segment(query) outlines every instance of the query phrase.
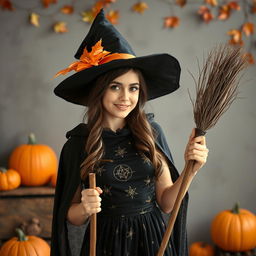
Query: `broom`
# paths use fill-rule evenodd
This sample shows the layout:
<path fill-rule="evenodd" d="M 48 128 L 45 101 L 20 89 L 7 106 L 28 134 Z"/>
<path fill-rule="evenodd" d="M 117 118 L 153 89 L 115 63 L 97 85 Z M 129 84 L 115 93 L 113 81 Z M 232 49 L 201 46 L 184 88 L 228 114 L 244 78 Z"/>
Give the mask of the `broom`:
<path fill-rule="evenodd" d="M 90 218 L 90 256 L 96 256 L 96 236 L 97 224 L 96 213 L 94 214 L 92 214 Z M 89 184 L 90 188 L 91 188 L 95 189 L 96 185 L 96 182 L 95 173 L 89 173 Z"/>
<path fill-rule="evenodd" d="M 228 45 L 219 45 L 212 49 L 203 65 L 202 69 L 199 68 L 199 78 L 197 83 L 192 74 L 192 76 L 196 85 L 196 99 L 194 102 L 189 94 L 193 107 L 194 119 L 196 126 L 195 133 L 195 137 L 205 135 L 207 130 L 213 127 L 217 122 L 222 114 L 227 111 L 230 106 L 237 97 L 240 78 L 238 79 L 239 74 L 247 65 L 247 61 L 242 52 L 241 47 L 232 47 Z M 157 256 L 163 256 L 165 250 L 174 226 L 175 221 L 183 198 L 186 192 L 186 189 L 188 185 L 189 174 L 195 164 L 195 160 L 189 160 L 184 172 L 185 172 L 183 178 L 174 206 L 161 244 Z"/>

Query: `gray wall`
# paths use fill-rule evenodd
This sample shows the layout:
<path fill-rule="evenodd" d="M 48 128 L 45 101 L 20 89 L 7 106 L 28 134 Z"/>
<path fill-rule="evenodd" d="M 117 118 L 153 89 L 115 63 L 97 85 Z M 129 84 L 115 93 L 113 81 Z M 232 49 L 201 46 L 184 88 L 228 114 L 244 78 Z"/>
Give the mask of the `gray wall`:
<path fill-rule="evenodd" d="M 28 133 L 32 131 L 37 135 L 38 142 L 50 145 L 58 155 L 65 140 L 65 133 L 80 122 L 84 111 L 82 107 L 73 105 L 58 98 L 53 94 L 53 89 L 63 78 L 51 79 L 55 73 L 66 66 L 74 60 L 73 56 L 82 39 L 89 29 L 89 25 L 81 22 L 78 15 L 69 17 L 57 15 L 56 19 L 63 19 L 69 22 L 70 33 L 58 35 L 50 31 L 50 27 L 54 19 L 50 17 L 42 17 L 41 28 L 37 29 L 27 24 L 27 11 L 21 10 L 13 13 L 0 11 L 1 54 L 0 119 L 0 133 L 2 137 L 0 151 L 0 165 L 6 165 L 8 157 L 13 148 L 22 143 L 26 143 Z M 241 13 L 237 12 L 226 22 L 215 21 L 207 25 L 200 22 L 194 15 L 196 4 L 189 5 L 183 9 L 175 8 L 176 13 L 181 17 L 181 26 L 174 30 L 163 29 L 162 25 L 163 17 L 170 15 L 170 8 L 165 1 L 159 1 L 147 0 L 150 9 L 141 16 L 130 12 L 129 8 L 133 2 L 120 0 L 112 6 L 121 11 L 120 24 L 116 27 L 129 41 L 138 56 L 162 52 L 167 52 L 175 56 L 179 59 L 182 68 L 181 81 L 181 87 L 177 92 L 148 103 L 146 110 L 155 113 L 156 119 L 164 129 L 178 169 L 182 170 L 184 165 L 183 154 L 186 143 L 191 130 L 194 125 L 192 115 L 192 109 L 187 90 L 194 92 L 194 84 L 188 70 L 197 76 L 197 57 L 200 61 L 216 43 L 225 42 L 228 38 L 226 34 L 227 30 L 239 27 L 243 20 Z M 247 70 L 241 85 L 240 92 L 241 99 L 237 100 L 214 128 L 207 133 L 207 142 L 210 152 L 207 164 L 194 180 L 190 188 L 190 198 L 188 220 L 189 242 L 199 240 L 210 241 L 210 224 L 212 219 L 217 212 L 232 207 L 235 202 L 240 202 L 241 207 L 249 209 L 255 213 L 256 209 L 254 197 L 256 191 L 255 186 L 256 171 L 255 166 L 256 141 L 254 136 L 256 128 L 255 99 L 256 92 L 255 79 L 255 65 Z M 78 12 L 90 6 L 93 1 L 88 1 L 83 5 L 84 1 L 78 1 L 77 8 Z M 42 12 L 48 14 L 59 7 L 58 6 Z"/>

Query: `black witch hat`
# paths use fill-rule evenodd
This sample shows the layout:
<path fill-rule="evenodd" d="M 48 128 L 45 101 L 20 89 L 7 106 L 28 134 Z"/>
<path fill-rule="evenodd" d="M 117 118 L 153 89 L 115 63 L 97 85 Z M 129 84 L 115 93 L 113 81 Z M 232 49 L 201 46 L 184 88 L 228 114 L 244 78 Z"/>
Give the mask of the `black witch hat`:
<path fill-rule="evenodd" d="M 54 89 L 54 93 L 58 96 L 70 102 L 81 105 L 87 105 L 86 98 L 88 98 L 90 91 L 94 84 L 96 78 L 105 73 L 111 70 L 123 67 L 137 68 L 142 72 L 147 86 L 148 96 L 148 100 L 154 99 L 161 96 L 168 94 L 179 88 L 180 66 L 176 58 L 168 54 L 154 54 L 140 57 L 136 57 L 131 47 L 123 37 L 105 17 L 103 8 L 95 18 L 87 35 L 81 44 L 75 55 L 78 61 L 74 62 L 67 68 L 57 73 L 56 76 L 66 73 L 73 70 L 78 71 L 64 80 Z"/>

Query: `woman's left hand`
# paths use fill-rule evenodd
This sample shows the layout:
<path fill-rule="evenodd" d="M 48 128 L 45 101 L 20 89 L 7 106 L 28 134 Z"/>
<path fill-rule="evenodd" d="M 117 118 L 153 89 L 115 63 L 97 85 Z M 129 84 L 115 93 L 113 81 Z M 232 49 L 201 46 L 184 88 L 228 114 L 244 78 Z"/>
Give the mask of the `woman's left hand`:
<path fill-rule="evenodd" d="M 195 128 L 193 128 L 192 132 L 189 138 L 188 144 L 187 144 L 184 156 L 186 164 L 186 166 L 189 160 L 194 160 L 196 161 L 193 168 L 192 173 L 192 174 L 196 174 L 197 171 L 206 163 L 209 150 L 208 149 L 206 146 L 206 141 L 205 136 L 199 136 L 195 138 Z"/>

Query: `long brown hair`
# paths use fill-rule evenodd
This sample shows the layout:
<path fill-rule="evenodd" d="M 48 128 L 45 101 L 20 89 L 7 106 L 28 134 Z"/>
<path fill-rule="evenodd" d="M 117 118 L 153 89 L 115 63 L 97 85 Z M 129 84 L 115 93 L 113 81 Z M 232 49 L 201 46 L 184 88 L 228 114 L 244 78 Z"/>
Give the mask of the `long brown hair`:
<path fill-rule="evenodd" d="M 87 123 L 89 131 L 85 147 L 85 149 L 87 156 L 81 165 L 81 176 L 82 180 L 85 180 L 89 172 L 93 172 L 94 168 L 101 162 L 104 152 L 104 144 L 101 136 L 103 129 L 102 125 L 104 116 L 104 110 L 102 102 L 103 97 L 111 81 L 120 76 L 126 73 L 130 70 L 133 70 L 138 76 L 140 85 L 139 98 L 137 105 L 126 118 L 127 123 L 135 139 L 135 145 L 138 150 L 149 158 L 156 170 L 155 175 L 158 178 L 162 173 L 164 157 L 156 147 L 155 144 L 155 134 L 147 119 L 146 115 L 143 109 L 147 99 L 147 88 L 142 74 L 140 70 L 127 67 L 113 70 L 99 77 L 96 81 L 90 94 L 90 96 L 87 102 L 88 109 L 84 117 L 84 121 L 87 116 Z"/>

